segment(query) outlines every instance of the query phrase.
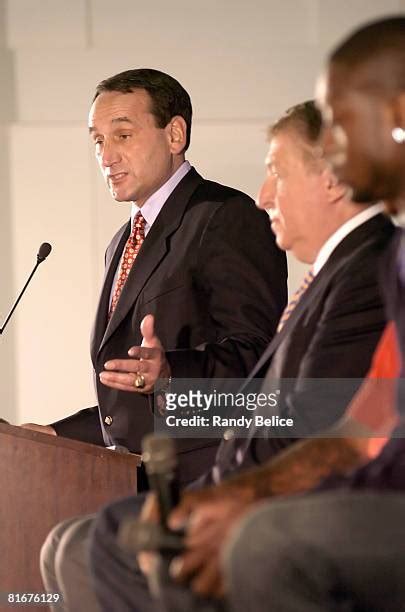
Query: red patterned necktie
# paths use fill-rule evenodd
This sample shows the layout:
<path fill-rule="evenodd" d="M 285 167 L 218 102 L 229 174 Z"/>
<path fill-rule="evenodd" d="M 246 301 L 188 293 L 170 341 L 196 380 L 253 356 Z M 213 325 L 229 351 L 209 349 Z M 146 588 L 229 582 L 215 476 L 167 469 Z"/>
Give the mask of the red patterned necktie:
<path fill-rule="evenodd" d="M 288 320 L 299 301 L 314 279 L 314 275 L 312 267 L 306 274 L 300 286 L 294 294 L 284 310 L 279 322 L 277 329 L 277 332 L 280 332 L 287 320 Z"/>
<path fill-rule="evenodd" d="M 138 212 L 134 220 L 132 232 L 127 241 L 125 247 L 121 261 L 120 267 L 116 282 L 109 313 L 109 319 L 111 316 L 115 309 L 124 286 L 132 266 L 139 252 L 145 237 L 145 220 L 140 212 Z"/>

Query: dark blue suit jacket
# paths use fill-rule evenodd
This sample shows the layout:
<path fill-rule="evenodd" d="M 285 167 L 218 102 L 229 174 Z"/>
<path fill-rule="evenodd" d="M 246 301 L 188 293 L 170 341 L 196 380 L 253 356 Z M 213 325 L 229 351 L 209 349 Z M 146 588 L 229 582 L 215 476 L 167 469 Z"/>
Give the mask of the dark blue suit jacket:
<path fill-rule="evenodd" d="M 126 358 L 129 347 L 141 343 L 140 322 L 146 314 L 154 314 L 156 322 L 156 332 L 168 354 L 174 377 L 190 376 L 207 377 L 246 377 L 274 335 L 278 319 L 286 302 L 286 282 L 287 276 L 285 255 L 276 247 L 266 214 L 256 208 L 251 198 L 238 191 L 204 179 L 192 168 L 173 191 L 148 233 L 129 275 L 116 308 L 109 322 L 107 318 L 111 288 L 117 266 L 130 230 L 130 223 L 125 224 L 115 235 L 106 252 L 106 270 L 91 340 L 91 352 L 99 406 L 86 409 L 53 424 L 59 435 L 99 444 L 120 444 L 135 452 L 140 452 L 142 437 L 153 430 L 153 416 L 147 396 L 114 390 L 101 384 L 98 377 L 106 361 L 113 358 Z M 179 441 L 180 461 L 187 473 L 186 480 L 203 472 L 207 467 L 205 447 L 218 444 L 218 440 L 186 439 Z"/>
<path fill-rule="evenodd" d="M 275 336 L 249 377 L 245 389 L 258 390 L 258 379 L 262 379 L 263 383 L 276 380 L 281 392 L 277 410 L 277 415 L 293 418 L 300 431 L 308 435 L 328 429 L 341 417 L 369 368 L 373 353 L 386 323 L 386 315 L 380 280 L 380 261 L 395 233 L 394 225 L 385 215 L 379 214 L 352 231 L 336 248 L 298 304 L 279 334 Z M 236 438 L 223 441 L 219 447 L 215 467 L 192 487 L 212 484 L 234 472 L 265 461 L 296 441 L 297 436 L 285 438 L 285 431 L 273 431 L 267 436 L 253 428 L 246 439 Z M 319 379 L 340 379 L 352 379 L 353 384 L 337 385 L 319 385 Z"/>

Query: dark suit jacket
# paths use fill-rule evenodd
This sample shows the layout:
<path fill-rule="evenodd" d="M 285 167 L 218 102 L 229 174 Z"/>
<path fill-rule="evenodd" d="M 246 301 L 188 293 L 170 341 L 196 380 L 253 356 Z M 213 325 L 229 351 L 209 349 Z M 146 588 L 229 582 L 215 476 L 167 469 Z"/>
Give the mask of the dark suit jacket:
<path fill-rule="evenodd" d="M 125 224 L 113 238 L 106 252 L 106 270 L 91 341 L 91 351 L 99 404 L 53 424 L 59 435 L 99 444 L 121 444 L 136 452 L 140 452 L 142 437 L 153 429 L 153 418 L 147 396 L 113 390 L 101 384 L 98 376 L 107 360 L 127 357 L 128 349 L 142 340 L 139 328 L 142 318 L 150 312 L 156 319 L 156 333 L 169 353 L 173 376 L 224 377 L 246 377 L 274 334 L 278 319 L 286 301 L 286 257 L 276 246 L 265 214 L 257 210 L 252 200 L 243 193 L 204 179 L 192 168 L 171 194 L 147 235 L 125 285 L 111 320 L 106 323 L 112 281 L 130 230 L 130 223 Z M 203 447 L 214 441 L 201 440 L 183 440 L 180 446 L 182 451 Z M 109 426 L 105 420 L 108 415 L 112 422 Z"/>
<path fill-rule="evenodd" d="M 273 339 L 252 372 L 245 386 L 245 391 L 257 391 L 260 385 L 262 389 L 272 380 L 281 391 L 276 413 L 281 416 L 293 418 L 298 430 L 306 435 L 324 430 L 333 425 L 342 415 L 369 368 L 373 353 L 386 323 L 386 314 L 379 280 L 381 255 L 387 247 L 395 231 L 392 222 L 381 213 L 354 230 L 338 245 L 303 296 L 280 332 Z M 248 438 L 244 440 L 237 437 L 222 443 L 218 451 L 215 472 L 216 481 L 232 471 L 265 461 L 296 440 L 298 436 L 286 439 L 286 430 L 272 430 L 271 437 L 263 438 L 253 427 Z M 317 382 L 316 379 L 339 379 L 353 379 L 352 384 L 332 385 Z M 200 484 L 210 484 L 214 471 L 205 475 Z"/>

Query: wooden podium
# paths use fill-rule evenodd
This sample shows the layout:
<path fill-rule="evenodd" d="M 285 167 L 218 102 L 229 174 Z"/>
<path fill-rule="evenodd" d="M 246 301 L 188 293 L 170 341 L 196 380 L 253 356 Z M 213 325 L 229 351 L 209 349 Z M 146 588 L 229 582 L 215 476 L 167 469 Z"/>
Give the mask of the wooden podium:
<path fill-rule="evenodd" d="M 46 536 L 54 525 L 67 518 L 95 512 L 103 505 L 115 499 L 136 492 L 137 470 L 141 458 L 137 455 L 123 454 L 104 448 L 64 438 L 44 434 L 0 423 L 0 592 L 40 592 L 44 591 L 39 569 L 39 553 Z M 5 608 L 0 605 L 0 609 L 11 610 L 10 606 Z M 30 606 L 31 610 L 41 608 Z"/>

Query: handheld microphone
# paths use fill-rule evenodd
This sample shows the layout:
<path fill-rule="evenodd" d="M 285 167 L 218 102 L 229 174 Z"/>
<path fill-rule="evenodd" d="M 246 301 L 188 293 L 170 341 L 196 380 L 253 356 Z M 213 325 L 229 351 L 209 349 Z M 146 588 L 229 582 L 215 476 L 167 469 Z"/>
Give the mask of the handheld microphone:
<path fill-rule="evenodd" d="M 137 534 L 143 536 L 144 545 L 155 546 L 155 550 L 160 553 L 156 558 L 148 578 L 148 586 L 151 593 L 161 604 L 162 609 L 167 606 L 163 605 L 163 594 L 171 583 L 170 572 L 170 565 L 173 559 L 184 550 L 184 531 L 174 532 L 168 526 L 168 518 L 172 510 L 177 506 L 180 497 L 179 484 L 176 472 L 177 468 L 177 458 L 174 441 L 166 436 L 152 434 L 144 437 L 142 444 L 142 456 L 151 490 L 155 491 L 160 517 L 160 524 L 157 530 L 154 543 L 150 530 L 140 529 Z"/>
<path fill-rule="evenodd" d="M 52 250 L 52 246 L 48 243 L 43 243 L 39 248 L 37 255 L 37 262 L 28 279 L 25 284 L 16 301 L 14 305 L 8 315 L 3 325 L 0 329 L 0 335 L 2 334 L 14 312 L 26 289 L 38 267 L 48 256 Z"/>
<path fill-rule="evenodd" d="M 168 518 L 172 510 L 177 506 L 180 496 L 179 486 L 177 476 L 177 457 L 173 440 L 163 435 L 151 434 L 144 437 L 142 444 L 142 460 L 145 466 L 151 490 L 156 494 L 160 520 L 158 525 L 143 522 L 129 518 L 123 521 L 118 534 L 118 541 L 120 545 L 127 553 L 135 555 L 141 551 L 158 551 L 162 554 L 170 557 L 183 550 L 183 532 L 174 532 L 168 526 Z"/>
<path fill-rule="evenodd" d="M 180 498 L 179 485 L 177 475 L 177 458 L 174 441 L 166 436 L 151 434 L 144 437 L 142 444 L 142 460 L 145 466 L 146 471 L 151 490 L 155 492 L 157 499 L 160 517 L 160 524 L 164 529 L 168 529 L 167 522 L 169 516 L 171 512 L 177 505 Z"/>

